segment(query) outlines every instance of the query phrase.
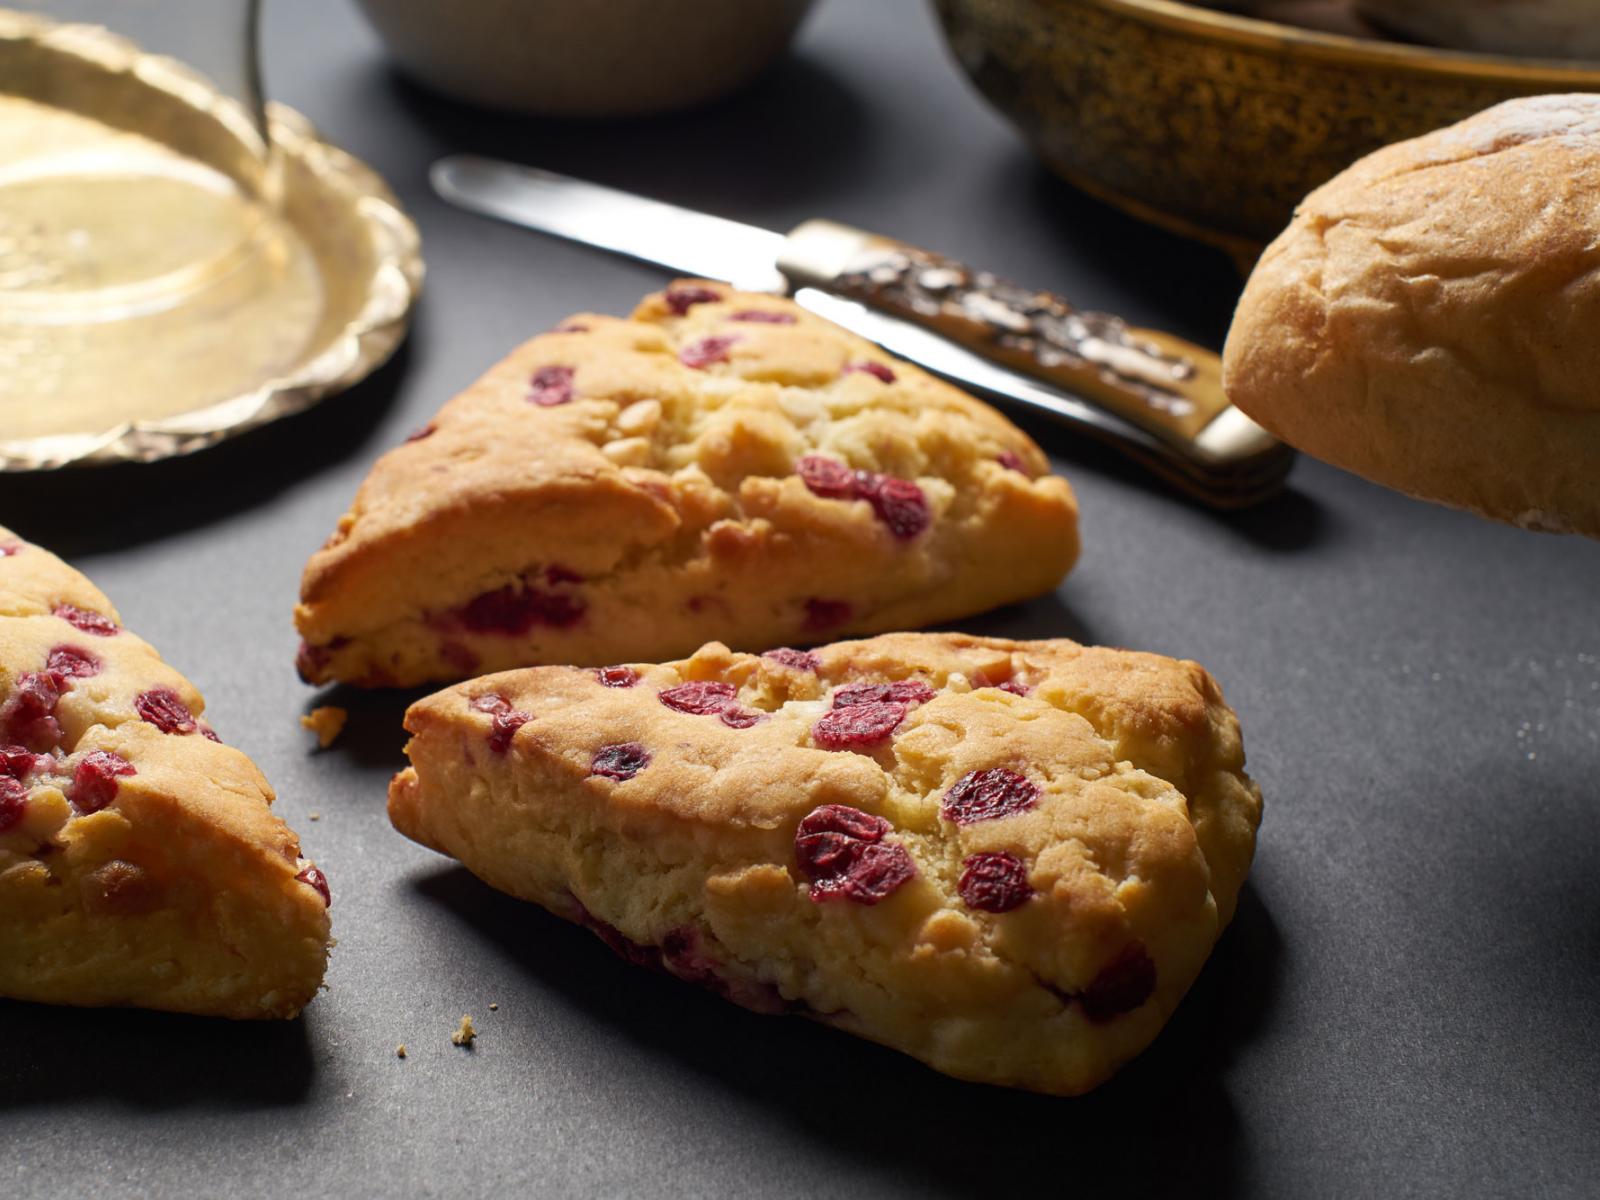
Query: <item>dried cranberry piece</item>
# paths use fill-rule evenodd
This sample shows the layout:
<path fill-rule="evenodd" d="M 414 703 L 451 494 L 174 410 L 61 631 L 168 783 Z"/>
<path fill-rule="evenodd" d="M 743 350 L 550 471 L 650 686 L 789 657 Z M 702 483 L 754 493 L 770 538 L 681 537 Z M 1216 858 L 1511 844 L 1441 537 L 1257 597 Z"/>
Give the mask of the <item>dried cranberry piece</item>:
<path fill-rule="evenodd" d="M 812 739 L 817 746 L 830 750 L 852 749 L 875 745 L 887 739 L 907 715 L 907 705 L 897 702 L 870 702 L 836 709 L 824 715 L 813 727 Z"/>
<path fill-rule="evenodd" d="M 997 689 L 1019 696 L 1026 696 L 1031 691 L 1031 687 L 1017 679 L 1013 678 L 997 685 Z"/>
<path fill-rule="evenodd" d="M 331 891 L 325 875 L 316 865 L 309 865 L 296 875 L 295 879 L 312 887 L 321 897 L 326 908 L 331 906 Z"/>
<path fill-rule="evenodd" d="M 17 678 L 16 693 L 10 705 L 13 720 L 25 723 L 47 717 L 52 715 L 61 694 L 68 686 L 63 675 L 50 669 L 40 672 L 25 672 Z"/>
<path fill-rule="evenodd" d="M 430 422 L 418 428 L 406 436 L 405 443 L 411 443 L 421 441 L 433 435 L 436 431 L 437 426 Z"/>
<path fill-rule="evenodd" d="M 119 785 L 118 778 L 137 775 L 135 767 L 119 755 L 109 751 L 98 750 L 87 753 L 75 767 L 70 803 L 79 814 L 89 814 L 99 811 L 109 805 L 116 797 Z"/>
<path fill-rule="evenodd" d="M 830 630 L 844 624 L 850 620 L 853 610 L 851 605 L 848 601 L 809 596 L 804 602 L 805 615 L 802 627 L 807 631 L 818 632 Z"/>
<path fill-rule="evenodd" d="M 661 938 L 660 953 L 661 966 L 668 973 L 682 980 L 699 985 L 734 1003 L 757 1012 L 776 1014 L 789 1011 L 790 1007 L 776 987 L 764 982 L 728 976 L 723 964 L 705 953 L 699 931 L 693 926 L 681 926 L 667 931 Z"/>
<path fill-rule="evenodd" d="M 820 671 L 821 663 L 815 654 L 788 648 L 778 648 L 764 653 L 762 657 L 776 662 L 792 669 L 816 673 Z"/>
<path fill-rule="evenodd" d="M 894 536 L 903 540 L 915 538 L 929 526 L 930 519 L 925 496 L 920 486 L 914 482 L 890 476 L 857 471 L 856 494 L 870 503 L 876 516 L 886 525 Z"/>
<path fill-rule="evenodd" d="M 868 906 L 876 904 L 915 876 L 916 868 L 905 847 L 897 844 L 864 845 L 857 860 L 843 876 L 820 882 L 813 887 L 812 900 L 827 899 L 834 895 L 841 895 L 848 900 Z"/>
<path fill-rule="evenodd" d="M 894 702 L 909 705 L 925 703 L 935 696 L 935 690 L 922 680 L 909 679 L 883 684 L 860 683 L 846 685 L 833 692 L 831 708 L 836 709 L 858 706 L 866 704 Z"/>
<path fill-rule="evenodd" d="M 732 703 L 721 709 L 718 714 L 720 720 L 727 726 L 737 729 L 749 728 L 765 720 L 767 714 L 759 710 L 753 709 L 736 703 Z"/>
<path fill-rule="evenodd" d="M 779 311 L 756 309 L 741 310 L 730 315 L 730 320 L 739 322 L 790 325 L 797 324 L 797 319 L 793 314 Z"/>
<path fill-rule="evenodd" d="M 60 740 L 61 730 L 54 713 L 61 694 L 69 686 L 66 676 L 47 670 L 21 674 L 17 679 L 13 696 L 0 711 L 0 734 L 31 749 L 47 749 Z"/>
<path fill-rule="evenodd" d="M 1021 457 L 1013 451 L 1006 450 L 996 456 L 996 462 L 1006 468 L 1031 477 L 1031 475 Z"/>
<path fill-rule="evenodd" d="M 20 779 L 33 770 L 42 756 L 30 752 L 23 747 L 15 745 L 0 746 L 0 777 L 9 777 Z"/>
<path fill-rule="evenodd" d="M 473 698 L 468 701 L 468 707 L 475 711 L 491 714 L 507 713 L 512 709 L 510 703 L 505 697 L 495 694 L 485 694 Z"/>
<path fill-rule="evenodd" d="M 578 623 L 586 609 L 585 603 L 576 597 L 525 586 L 507 585 L 499 589 L 481 594 L 456 610 L 456 617 L 464 628 L 473 633 L 521 636 L 538 624 L 562 628 Z"/>
<path fill-rule="evenodd" d="M 852 839 L 874 842 L 878 841 L 893 828 L 885 818 L 846 805 L 829 804 L 817 807 L 803 819 L 797 828 L 797 840 L 826 832 L 837 833 Z"/>
<path fill-rule="evenodd" d="M 50 650 L 46 663 L 48 671 L 70 678 L 88 678 L 99 674 L 103 665 L 99 659 L 91 653 L 81 648 L 68 645 L 61 645 Z"/>
<path fill-rule="evenodd" d="M 881 841 L 892 827 L 882 818 L 844 805 L 820 806 L 798 824 L 795 842 L 796 860 L 802 874 L 812 882 L 811 899 L 818 902 L 839 897 L 866 905 L 874 905 L 916 875 L 915 865 L 901 845 Z"/>
<path fill-rule="evenodd" d="M 844 464 L 834 459 L 818 455 L 806 455 L 797 462 L 797 473 L 810 491 L 821 497 L 829 499 L 853 499 L 856 494 L 855 473 Z"/>
<path fill-rule="evenodd" d="M 196 732 L 197 724 L 190 710 L 179 695 L 171 689 L 161 688 L 142 692 L 135 700 L 135 709 L 143 720 L 154 725 L 163 733 L 186 735 Z"/>
<path fill-rule="evenodd" d="M 72 625 L 81 631 L 96 636 L 108 637 L 117 635 L 120 631 L 118 626 L 108 618 L 98 613 L 82 609 L 70 604 L 61 604 L 54 611 L 54 615 Z"/>
<path fill-rule="evenodd" d="M 28 789 L 19 780 L 7 775 L 0 775 L 0 834 L 19 824 L 25 814 Z"/>
<path fill-rule="evenodd" d="M 800 458 L 796 469 L 803 482 L 815 494 L 826 499 L 863 499 L 868 501 L 878 519 L 884 522 L 895 536 L 904 539 L 913 538 L 927 528 L 930 520 L 925 494 L 919 485 L 909 480 L 862 470 L 852 471 L 839 461 L 820 455 L 808 455 Z"/>
<path fill-rule="evenodd" d="M 620 781 L 630 779 L 648 766 L 652 760 L 650 753 L 638 742 L 604 745 L 594 755 L 591 765 L 591 773 Z"/>
<path fill-rule="evenodd" d="M 203 720 L 196 723 L 201 736 L 207 740 L 220 744 L 222 740 L 210 725 Z"/>
<path fill-rule="evenodd" d="M 693 715 L 705 715 L 719 712 L 733 702 L 737 690 L 732 684 L 712 681 L 692 681 L 661 691 L 658 697 L 663 704 L 677 711 Z"/>
<path fill-rule="evenodd" d="M 958 881 L 958 890 L 964 902 L 971 908 L 992 913 L 1004 913 L 1019 907 L 1034 894 L 1028 880 L 1026 867 L 1019 858 L 1007 852 L 983 852 L 967 857 L 963 863 L 964 870 Z"/>
<path fill-rule="evenodd" d="M 560 564 L 552 564 L 546 567 L 545 576 L 548 583 L 553 586 L 564 584 L 576 584 L 585 582 L 585 577 L 573 569 Z"/>
<path fill-rule="evenodd" d="M 798 826 L 795 841 L 796 859 L 802 873 L 813 882 L 841 877 L 854 865 L 866 844 L 879 842 L 891 827 L 885 819 L 844 805 L 830 804 L 814 809 Z"/>
<path fill-rule="evenodd" d="M 313 677 L 320 674 L 329 664 L 335 652 L 349 644 L 350 638 L 337 637 L 322 645 L 313 646 L 304 641 L 300 642 L 295 661 L 296 669 L 303 681 L 313 683 Z"/>
<path fill-rule="evenodd" d="M 723 299 L 722 293 L 707 287 L 696 285 L 669 287 L 664 294 L 664 299 L 673 313 L 678 316 L 684 316 L 692 306 L 699 304 L 717 302 Z"/>
<path fill-rule="evenodd" d="M 22 548 L 21 544 L 17 542 L 0 543 L 0 558 L 13 556 L 19 553 Z"/>
<path fill-rule="evenodd" d="M 1138 1008 L 1149 999 L 1156 986 L 1156 967 L 1143 946 L 1136 941 L 1126 946 L 1112 962 L 1103 968 L 1080 997 L 1086 1017 L 1095 1022 L 1103 1022 Z"/>
<path fill-rule="evenodd" d="M 845 374 L 856 372 L 869 374 L 886 384 L 895 382 L 896 378 L 895 372 L 885 364 L 869 361 L 861 361 L 848 364 L 842 369 Z"/>
<path fill-rule="evenodd" d="M 629 667 L 620 665 L 598 668 L 595 673 L 599 683 L 606 687 L 619 688 L 629 688 L 635 685 L 639 679 L 638 674 Z"/>
<path fill-rule="evenodd" d="M 1012 771 L 1002 768 L 992 768 L 968 773 L 955 783 L 941 801 L 941 815 L 958 824 L 968 824 L 1004 817 L 1030 809 L 1037 803 L 1041 790 L 1035 783 Z"/>
<path fill-rule="evenodd" d="M 593 916 L 579 903 L 579 922 L 596 934 L 610 949 L 625 961 L 633 965 L 656 969 L 661 968 L 661 952 L 659 948 L 640 943 L 626 936 L 616 927 Z"/>
<path fill-rule="evenodd" d="M 711 365 L 729 361 L 729 350 L 739 339 L 735 336 L 709 336 L 692 343 L 682 349 L 679 354 L 679 360 L 684 366 L 696 369 L 703 369 Z"/>
<path fill-rule="evenodd" d="M 506 753 L 516 732 L 531 719 L 531 715 L 520 711 L 513 710 L 504 712 L 496 712 L 492 717 L 490 734 L 488 740 L 489 749 L 496 753 Z"/>
<path fill-rule="evenodd" d="M 530 382 L 531 389 L 527 398 L 530 402 L 543 407 L 553 407 L 569 403 L 574 397 L 573 380 L 575 368 L 563 365 L 544 366 L 533 373 Z"/>
<path fill-rule="evenodd" d="M 588 325 L 577 322 L 566 322 L 556 327 L 554 332 L 561 333 L 581 333 L 588 332 L 590 328 Z"/>

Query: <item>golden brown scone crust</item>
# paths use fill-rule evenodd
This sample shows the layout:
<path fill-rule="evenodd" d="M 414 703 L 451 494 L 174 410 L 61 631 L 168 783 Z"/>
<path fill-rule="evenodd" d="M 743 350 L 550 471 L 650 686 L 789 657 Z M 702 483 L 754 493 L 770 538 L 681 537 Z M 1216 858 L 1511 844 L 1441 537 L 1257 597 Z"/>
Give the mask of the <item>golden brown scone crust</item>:
<path fill-rule="evenodd" d="M 1242 296 L 1224 352 L 1224 383 L 1231 400 L 1275 435 L 1313 455 L 1399 490 L 1530 528 L 1600 536 L 1600 213 L 1600 95 L 1570 95 L 1509 101 L 1449 128 L 1375 152 L 1310 195 L 1260 261 Z"/>
<path fill-rule="evenodd" d="M 783 299 L 685 280 L 643 302 L 630 320 L 585 313 L 524 344 L 441 410 L 421 436 L 380 458 L 332 538 L 307 565 L 296 620 L 306 644 L 298 664 L 307 680 L 379 685 L 457 679 L 491 670 L 547 662 L 593 664 L 687 654 L 712 636 L 749 649 L 949 620 L 1051 590 L 1077 558 L 1076 501 L 1034 443 L 991 408 Z M 927 528 L 898 535 L 870 500 L 816 494 L 796 473 L 807 455 L 894 480 L 920 494 Z"/>
<path fill-rule="evenodd" d="M 112 605 L 88 580 L 54 556 L 0 528 L 0 996 L 71 1005 L 127 1005 L 238 1018 L 293 1017 L 322 983 L 330 938 L 323 877 L 300 854 L 295 836 L 269 809 L 274 794 L 256 766 L 240 751 L 212 740 L 201 695 L 144 641 L 122 628 Z"/>
<path fill-rule="evenodd" d="M 403 834 L 457 858 L 489 884 L 592 927 L 615 948 L 762 1011 L 795 1011 L 896 1048 L 955 1076 L 1067 1095 L 1092 1088 L 1153 1039 L 1190 985 L 1231 914 L 1253 854 L 1261 794 L 1246 774 L 1238 723 L 1211 677 L 1196 663 L 1059 641 L 1018 642 L 950 634 L 902 634 L 757 657 L 710 643 L 687 661 L 606 671 L 544 666 L 477 679 L 418 701 L 407 714 L 410 765 L 390 785 L 389 816 Z M 916 873 L 869 905 L 841 895 L 817 899 L 796 839 L 802 820 L 831 804 L 888 822 L 881 844 L 907 856 Z M 852 684 L 926 683 L 891 734 L 855 748 L 823 748 L 817 730 Z M 946 805 L 962 779 L 1010 771 L 1037 800 L 1000 816 L 957 823 Z M 1004 912 L 973 905 L 961 881 L 975 855 L 1007 855 L 1031 891 Z M 661 693 L 689 681 L 737 689 L 727 709 L 695 714 L 670 708 Z"/>

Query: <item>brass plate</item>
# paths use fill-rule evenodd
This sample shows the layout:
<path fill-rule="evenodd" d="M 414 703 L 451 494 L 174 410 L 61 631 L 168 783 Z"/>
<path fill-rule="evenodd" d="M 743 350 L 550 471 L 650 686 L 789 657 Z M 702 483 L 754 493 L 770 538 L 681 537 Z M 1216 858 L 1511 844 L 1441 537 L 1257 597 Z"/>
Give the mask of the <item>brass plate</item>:
<path fill-rule="evenodd" d="M 266 157 L 244 108 L 171 59 L 150 55 L 106 30 L 0 10 L 0 470 L 22 471 L 121 461 L 147 461 L 188 453 L 307 407 L 363 378 L 388 358 L 402 338 L 424 274 L 417 231 L 383 181 L 361 162 L 323 142 L 300 114 L 276 104 L 266 110 L 272 148 Z"/>
<path fill-rule="evenodd" d="M 1285 226 L 1300 198 L 1358 158 L 1388 143 L 1420 135 L 1512 97 L 1551 92 L 1600 91 L 1600 65 L 1513 58 L 1338 36 L 1236 16 L 1171 0 L 934 0 L 951 50 L 983 94 L 1017 125 L 1046 163 L 1068 180 L 1156 224 L 1221 245 L 1246 264 Z"/>

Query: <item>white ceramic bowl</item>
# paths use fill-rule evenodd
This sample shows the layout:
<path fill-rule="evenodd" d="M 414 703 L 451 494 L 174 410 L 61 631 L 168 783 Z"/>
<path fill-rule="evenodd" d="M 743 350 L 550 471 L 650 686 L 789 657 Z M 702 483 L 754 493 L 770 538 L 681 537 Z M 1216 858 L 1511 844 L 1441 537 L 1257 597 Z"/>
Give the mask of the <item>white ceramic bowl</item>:
<path fill-rule="evenodd" d="M 582 117 L 624 116 L 682 108 L 708 101 L 752 79 L 787 46 L 813 0 L 449 0 L 359 0 L 363 9 L 401 67 L 430 87 L 465 101 L 521 112 Z"/>

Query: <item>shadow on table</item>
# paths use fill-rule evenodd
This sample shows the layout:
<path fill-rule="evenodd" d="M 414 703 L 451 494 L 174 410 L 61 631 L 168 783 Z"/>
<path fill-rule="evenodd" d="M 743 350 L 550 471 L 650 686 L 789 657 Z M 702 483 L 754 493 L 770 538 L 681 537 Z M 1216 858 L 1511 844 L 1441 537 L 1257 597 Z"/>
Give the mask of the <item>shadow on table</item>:
<path fill-rule="evenodd" d="M 900 1178 L 930 1195 L 993 1196 L 1006 1190 L 1006 1182 L 1057 1178 L 1073 1195 L 1228 1194 L 1248 1147 L 1222 1079 L 1231 1058 L 1267 1022 L 1281 958 L 1281 939 L 1267 911 L 1247 886 L 1234 923 L 1181 1008 L 1153 1046 L 1098 1091 L 1078 1099 L 1055 1098 L 950 1080 L 897 1053 L 805 1021 L 756 1016 L 668 978 L 624 965 L 585 931 L 490 889 L 459 868 L 417 880 L 420 893 L 453 912 L 474 935 L 486 938 L 551 996 L 567 1001 L 575 1019 L 605 1024 L 621 1058 L 640 1054 L 671 1059 L 671 1073 L 687 1070 L 780 1115 L 830 1155 L 859 1161 L 862 1171 Z"/>
<path fill-rule="evenodd" d="M 1214 509 L 1180 491 L 1108 444 L 1001 404 L 1006 416 L 1037 441 L 1062 468 L 1070 482 L 1081 482 L 1081 476 L 1093 475 L 1137 491 L 1142 502 L 1171 505 L 1177 515 L 1199 514 L 1225 533 L 1236 536 L 1262 550 L 1278 553 L 1295 553 L 1327 547 L 1339 534 L 1332 512 L 1310 494 L 1297 488 L 1293 473 L 1279 492 L 1250 507 L 1232 510 Z"/>
<path fill-rule="evenodd" d="M 1084 644 L 1096 644 L 1099 640 L 1063 600 L 1056 591 L 1043 596 L 950 623 L 946 627 L 976 636 L 1015 639 L 1035 639 L 1068 638 Z"/>
<path fill-rule="evenodd" d="M 272 423 L 201 452 L 149 464 L 124 464 L 0 476 L 0 524 L 68 559 L 150 541 L 222 520 L 258 505 L 297 482 L 361 452 L 404 380 L 412 343 L 409 337 L 386 364 L 359 384 L 301 414 Z"/>
<path fill-rule="evenodd" d="M 315 1072 L 305 1017 L 290 1021 L 234 1021 L 136 1010 L 72 1008 L 0 1000 L 0 1115 L 8 1110 L 109 1099 L 151 1111 L 203 1107 L 261 1108 L 294 1104 L 306 1098 Z"/>
<path fill-rule="evenodd" d="M 831 70 L 803 55 L 791 54 L 742 90 L 709 105 L 682 112 L 603 121 L 535 117 L 475 107 L 437 94 L 392 68 L 380 68 L 396 104 L 434 138 L 438 153 L 478 153 L 556 171 L 694 209 L 726 216 L 749 210 L 795 212 L 794 221 L 821 214 L 800 210 L 809 194 L 829 192 L 832 180 L 851 171 L 871 140 L 867 126 L 873 115 Z"/>
<path fill-rule="evenodd" d="M 440 684 L 398 689 L 366 689 L 337 684 L 322 689 L 302 704 L 305 712 L 324 706 L 340 707 L 346 710 L 346 724 L 331 747 L 311 749 L 311 753 L 339 756 L 363 767 L 381 766 L 396 769 L 405 764 L 403 749 L 410 736 L 403 728 L 403 718 L 410 705 L 444 686 Z"/>

